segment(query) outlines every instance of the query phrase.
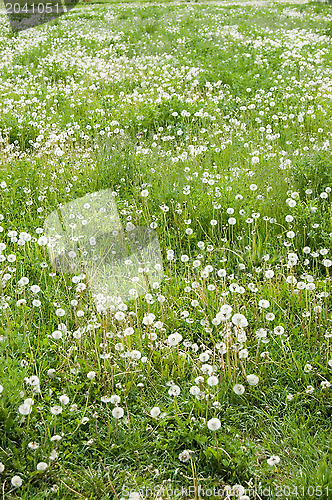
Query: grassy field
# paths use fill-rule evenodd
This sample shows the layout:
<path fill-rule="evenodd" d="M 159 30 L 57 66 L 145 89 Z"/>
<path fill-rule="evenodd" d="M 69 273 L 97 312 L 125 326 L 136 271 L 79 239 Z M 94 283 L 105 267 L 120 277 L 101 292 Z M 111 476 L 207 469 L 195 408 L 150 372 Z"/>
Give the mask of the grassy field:
<path fill-rule="evenodd" d="M 0 130 L 0 497 L 4 499 L 196 499 L 238 498 L 245 500 L 332 498 L 331 418 L 332 414 L 331 194 L 332 184 L 331 129 L 332 107 L 332 9 L 328 4 L 271 2 L 225 2 L 83 3 L 54 22 L 13 35 L 3 9 L 1 15 Z M 149 226 L 157 232 L 163 256 L 165 279 L 146 295 L 107 309 L 95 308 L 85 274 L 64 274 L 52 267 L 43 235 L 45 218 L 55 209 L 77 198 L 107 188 L 112 188 L 123 226 Z"/>

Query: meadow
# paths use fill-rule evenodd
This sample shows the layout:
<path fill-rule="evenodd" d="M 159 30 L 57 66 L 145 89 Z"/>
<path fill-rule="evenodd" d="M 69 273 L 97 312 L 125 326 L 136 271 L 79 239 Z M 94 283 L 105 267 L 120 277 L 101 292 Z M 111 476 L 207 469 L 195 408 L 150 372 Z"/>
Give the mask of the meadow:
<path fill-rule="evenodd" d="M 332 226 L 331 190 L 332 186 L 332 5 L 301 1 L 291 2 L 81 2 L 74 10 L 50 23 L 13 34 L 3 8 L 0 15 L 0 409 L 0 496 L 4 499 L 174 500 L 215 498 L 253 500 L 332 498 L 332 348 L 331 258 Z M 107 308 L 95 307 L 86 274 L 63 273 L 53 267 L 47 250 L 44 223 L 49 213 L 79 197 L 111 188 L 124 228 L 143 226 L 156 230 L 163 257 L 164 279 L 145 295 Z"/>

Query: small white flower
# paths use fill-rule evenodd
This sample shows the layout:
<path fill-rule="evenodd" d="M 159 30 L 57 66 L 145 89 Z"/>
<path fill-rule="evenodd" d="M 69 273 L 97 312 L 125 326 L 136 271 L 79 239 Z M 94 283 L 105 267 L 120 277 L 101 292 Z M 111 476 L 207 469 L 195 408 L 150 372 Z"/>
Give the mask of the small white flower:
<path fill-rule="evenodd" d="M 41 246 L 45 246 L 46 245 L 48 240 L 47 241 L 47 237 L 43 236 L 42 236 L 37 240 L 37 244 Z"/>
<path fill-rule="evenodd" d="M 37 465 L 36 469 L 39 471 L 44 471 L 48 468 L 48 464 L 44 462 L 39 462 Z"/>
<path fill-rule="evenodd" d="M 237 484 L 233 486 L 232 491 L 233 495 L 241 496 L 242 495 L 245 493 L 245 488 L 241 485 Z"/>
<path fill-rule="evenodd" d="M 168 391 L 168 394 L 171 396 L 177 396 L 179 395 L 181 391 L 179 386 L 175 385 L 172 385 Z"/>
<path fill-rule="evenodd" d="M 124 414 L 124 410 L 120 407 L 115 407 L 114 409 L 113 407 L 112 413 L 113 417 L 117 419 L 122 418 Z"/>
<path fill-rule="evenodd" d="M 210 356 L 208 352 L 203 352 L 205 353 L 201 353 L 199 356 L 199 360 L 202 362 L 206 362 L 208 361 Z"/>
<path fill-rule="evenodd" d="M 192 386 L 190 389 L 190 394 L 195 396 L 199 394 L 200 392 L 200 388 L 197 386 Z"/>
<path fill-rule="evenodd" d="M 139 360 L 141 357 L 141 352 L 137 350 L 132 350 L 134 351 L 131 351 L 130 355 L 133 360 Z"/>
<path fill-rule="evenodd" d="M 114 404 L 119 404 L 121 400 L 121 397 L 117 395 L 111 395 L 110 400 L 111 403 Z"/>
<path fill-rule="evenodd" d="M 1 463 L 0 464 L 0 473 L 1 473 L 5 470 L 5 466 Z"/>
<path fill-rule="evenodd" d="M 121 321 L 123 321 L 125 318 L 125 313 L 121 311 L 117 311 L 114 316 L 116 320 Z"/>
<path fill-rule="evenodd" d="M 179 460 L 184 463 L 187 463 L 190 459 L 190 457 L 191 455 L 189 450 L 185 450 L 179 454 Z"/>
<path fill-rule="evenodd" d="M 246 359 L 248 356 L 248 351 L 247 349 L 243 349 L 238 352 L 239 359 Z"/>
<path fill-rule="evenodd" d="M 248 322 L 244 315 L 238 313 L 233 315 L 232 320 L 233 324 L 239 327 L 243 328 L 247 326 L 248 326 Z"/>
<path fill-rule="evenodd" d="M 221 427 L 221 423 L 219 419 L 217 418 L 211 418 L 207 423 L 207 427 L 208 425 L 209 430 L 215 431 L 219 429 Z"/>
<path fill-rule="evenodd" d="M 26 302 L 26 299 L 19 299 L 16 303 L 16 304 L 18 307 L 26 304 L 27 300 Z"/>
<path fill-rule="evenodd" d="M 209 376 L 212 375 L 213 369 L 212 365 L 208 364 L 203 364 L 201 368 L 201 372 L 204 374 L 208 374 Z"/>
<path fill-rule="evenodd" d="M 69 402 L 69 397 L 67 395 L 63 395 L 59 397 L 59 400 L 61 404 L 67 405 Z"/>
<path fill-rule="evenodd" d="M 270 457 L 267 461 L 268 464 L 272 466 L 273 466 L 279 463 L 280 461 L 280 457 L 275 455 L 274 455 Z"/>
<path fill-rule="evenodd" d="M 61 440 L 63 438 L 59 435 L 55 435 L 50 438 L 51 442 L 56 442 Z"/>
<path fill-rule="evenodd" d="M 182 341 L 182 335 L 177 332 L 173 333 L 174 334 L 169 335 L 167 341 L 168 345 L 173 346 L 177 345 L 178 344 Z"/>
<path fill-rule="evenodd" d="M 259 377 L 253 374 L 251 374 L 247 376 L 246 379 L 249 385 L 253 386 L 257 385 L 259 381 Z"/>
<path fill-rule="evenodd" d="M 38 386 L 40 382 L 40 380 L 38 376 L 32 375 L 33 376 L 29 376 L 31 377 L 27 379 L 29 384 L 32 386 Z"/>
<path fill-rule="evenodd" d="M 207 380 L 207 384 L 211 386 L 215 386 L 218 385 L 218 377 L 214 376 L 209 376 Z"/>
<path fill-rule="evenodd" d="M 87 377 L 89 380 L 93 380 L 95 378 L 96 374 L 96 373 L 97 372 L 91 371 L 87 373 Z"/>
<path fill-rule="evenodd" d="M 59 330 L 54 330 L 56 331 L 52 332 L 52 338 L 56 340 L 58 340 L 62 338 L 62 332 Z"/>
<path fill-rule="evenodd" d="M 158 417 L 159 416 L 161 412 L 159 407 L 153 407 L 150 412 L 150 415 L 154 418 Z"/>
<path fill-rule="evenodd" d="M 220 313 L 228 319 L 230 318 L 232 310 L 232 307 L 227 304 L 223 304 L 220 308 Z"/>
<path fill-rule="evenodd" d="M 241 384 L 237 384 L 233 387 L 233 391 L 238 395 L 242 395 L 245 391 L 245 387 Z"/>
<path fill-rule="evenodd" d="M 140 493 L 136 492 L 131 492 L 128 498 L 128 500 L 140 500 L 141 498 L 141 497 Z"/>
<path fill-rule="evenodd" d="M 58 456 L 58 454 L 56 450 L 52 450 L 49 457 L 50 460 L 55 460 Z"/>
<path fill-rule="evenodd" d="M 51 406 L 50 410 L 53 415 L 57 415 L 61 413 L 62 411 L 62 407 L 57 405 L 52 407 Z"/>
<path fill-rule="evenodd" d="M 39 448 L 39 444 L 33 441 L 34 442 L 29 442 L 28 445 L 29 448 L 35 451 L 36 450 Z"/>
<path fill-rule="evenodd" d="M 107 396 L 102 396 L 101 399 L 101 401 L 105 403 L 109 403 L 111 400 L 111 398 Z"/>
<path fill-rule="evenodd" d="M 25 403 L 23 404 L 21 404 L 18 409 L 19 413 L 23 415 L 29 415 L 31 413 L 32 409 L 32 405 Z"/>
<path fill-rule="evenodd" d="M 56 316 L 61 317 L 65 315 L 65 313 L 64 309 L 60 308 L 58 308 L 55 312 Z"/>
<path fill-rule="evenodd" d="M 22 484 L 22 479 L 18 476 L 16 475 L 12 477 L 11 482 L 12 486 L 15 487 L 20 487 Z"/>
<path fill-rule="evenodd" d="M 276 326 L 274 329 L 274 333 L 277 335 L 282 335 L 284 332 L 284 328 L 281 326 Z"/>
<path fill-rule="evenodd" d="M 286 280 L 287 283 L 295 285 L 297 284 L 297 279 L 293 276 L 291 275 L 287 277 Z"/>
<path fill-rule="evenodd" d="M 147 325 L 152 325 L 155 319 L 155 315 L 152 313 L 147 313 L 143 318 L 142 322 L 144 323 L 142 324 L 149 326 Z"/>

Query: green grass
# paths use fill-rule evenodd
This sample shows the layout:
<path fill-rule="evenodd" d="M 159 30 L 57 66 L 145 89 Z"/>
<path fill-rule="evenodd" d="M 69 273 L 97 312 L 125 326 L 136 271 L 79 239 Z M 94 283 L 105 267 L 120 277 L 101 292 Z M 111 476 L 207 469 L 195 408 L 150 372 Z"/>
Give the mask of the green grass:
<path fill-rule="evenodd" d="M 6 499 L 122 499 L 139 490 L 145 499 L 227 498 L 226 489 L 242 485 L 250 499 L 330 499 L 332 488 L 331 463 L 331 388 L 320 385 L 331 380 L 332 360 L 331 251 L 332 247 L 331 164 L 331 5 L 314 3 L 224 4 L 193 2 L 100 2 L 80 3 L 73 11 L 46 25 L 13 35 L 3 13 L 0 46 L 4 55 L 0 78 L 0 388 L 0 433 L 1 492 Z M 122 225 L 150 226 L 157 232 L 163 257 L 165 277 L 158 290 L 127 303 L 124 319 L 117 319 L 116 310 L 98 311 L 89 288 L 79 289 L 73 275 L 54 270 L 46 246 L 39 244 L 46 217 L 60 206 L 91 193 L 110 188 L 114 193 Z M 249 325 L 238 329 L 231 319 L 235 313 L 244 315 Z M 222 321 L 217 314 L 224 303 L 232 306 L 232 314 Z M 220 419 L 220 429 L 211 432 L 206 423 L 213 418 Z M 32 397 L 31 413 L 25 416 L 21 404 Z M 103 396 L 119 395 L 120 402 L 101 402 Z M 117 421 L 111 412 L 116 405 L 125 411 Z M 187 449 L 193 452 L 185 463 L 178 456 Z M 210 488 L 221 489 L 223 496 L 204 494 Z M 258 385 L 249 385 L 247 375 L 258 375 Z M 182 336 L 176 346 L 168 338 L 176 332 Z M 176 397 L 167 392 L 173 384 L 181 389 Z M 153 325 L 145 325 L 142 318 L 154 314 Z M 232 389 L 240 383 L 246 390 L 241 396 Z M 19 475 L 23 485 L 14 487 L 10 480 Z M 206 382 L 213 372 L 217 378 L 216 386 Z M 62 412 L 55 416 L 50 409 L 60 404 Z M 274 466 L 267 463 L 273 455 L 281 459 Z M 153 407 L 160 407 L 160 415 L 150 415 Z M 46 462 L 46 471 L 37 470 L 37 464 Z M 299 257 L 290 265 L 289 254 Z M 259 301 L 270 301 L 266 310 Z M 86 376 L 95 371 L 93 381 Z"/>

